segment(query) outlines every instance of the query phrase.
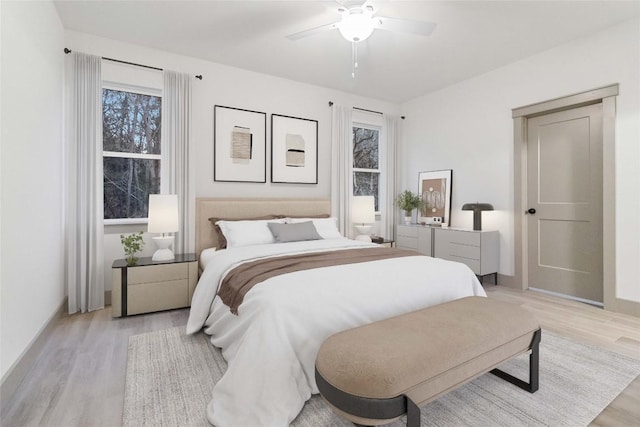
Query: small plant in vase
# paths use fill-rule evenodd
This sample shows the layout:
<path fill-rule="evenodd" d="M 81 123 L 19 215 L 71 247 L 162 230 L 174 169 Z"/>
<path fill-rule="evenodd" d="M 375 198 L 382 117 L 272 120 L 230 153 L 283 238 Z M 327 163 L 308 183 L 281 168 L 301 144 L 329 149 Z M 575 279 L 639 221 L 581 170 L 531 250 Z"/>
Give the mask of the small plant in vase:
<path fill-rule="evenodd" d="M 143 249 L 144 245 L 143 236 L 143 231 L 125 236 L 126 235 L 120 235 L 121 241 L 124 247 L 124 251 L 126 256 L 127 264 L 129 266 L 135 265 L 138 260 L 135 256 L 135 254 Z"/>
<path fill-rule="evenodd" d="M 406 190 L 399 194 L 396 199 L 396 204 L 399 208 L 405 212 L 405 224 L 410 224 L 412 216 L 412 211 L 423 206 L 423 202 L 419 194 L 415 194 L 408 190 Z"/>

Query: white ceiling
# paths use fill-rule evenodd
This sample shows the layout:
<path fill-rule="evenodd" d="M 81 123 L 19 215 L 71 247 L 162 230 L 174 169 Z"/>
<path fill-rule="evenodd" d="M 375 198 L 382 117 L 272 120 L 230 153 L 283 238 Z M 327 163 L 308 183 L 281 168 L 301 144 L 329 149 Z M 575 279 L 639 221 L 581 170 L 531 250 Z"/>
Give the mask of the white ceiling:
<path fill-rule="evenodd" d="M 351 79 L 351 45 L 334 30 L 296 41 L 285 39 L 286 35 L 337 21 L 339 17 L 337 1 L 138 1 L 53 0 L 65 28 L 181 54 L 365 96 L 399 103 L 499 67 L 626 20 L 640 17 L 640 0 L 619 1 L 371 1 L 378 15 L 434 22 L 438 25 L 430 38 L 376 30 L 369 39 L 359 44 L 359 72 L 355 79 Z"/>

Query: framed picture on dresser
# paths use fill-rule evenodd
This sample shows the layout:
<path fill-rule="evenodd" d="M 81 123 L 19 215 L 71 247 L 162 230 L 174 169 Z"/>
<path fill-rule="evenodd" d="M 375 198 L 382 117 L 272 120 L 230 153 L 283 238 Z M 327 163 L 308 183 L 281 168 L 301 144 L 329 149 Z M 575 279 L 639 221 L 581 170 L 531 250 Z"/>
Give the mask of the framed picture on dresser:
<path fill-rule="evenodd" d="M 230 107 L 214 105 L 214 181 L 239 182 L 247 182 L 266 183 L 266 113 Z"/>
<path fill-rule="evenodd" d="M 275 114 L 271 114 L 271 183 L 285 183 L 318 184 L 318 121 Z"/>
<path fill-rule="evenodd" d="M 419 173 L 418 191 L 423 201 L 423 207 L 419 209 L 419 222 L 429 224 L 433 224 L 450 225 L 450 217 L 452 186 L 452 169 L 447 170 L 429 171 Z"/>

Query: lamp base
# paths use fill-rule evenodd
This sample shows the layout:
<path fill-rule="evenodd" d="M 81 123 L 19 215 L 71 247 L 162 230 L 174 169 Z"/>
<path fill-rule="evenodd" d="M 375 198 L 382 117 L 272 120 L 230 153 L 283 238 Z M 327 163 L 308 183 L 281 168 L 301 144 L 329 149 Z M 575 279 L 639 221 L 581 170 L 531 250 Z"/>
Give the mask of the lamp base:
<path fill-rule="evenodd" d="M 165 237 L 153 237 L 154 242 L 158 248 L 156 252 L 153 254 L 152 259 L 154 261 L 166 261 L 175 259 L 175 255 L 170 248 L 174 242 L 175 238 L 174 236 L 167 236 Z"/>
<path fill-rule="evenodd" d="M 373 226 L 369 225 L 356 225 L 355 227 L 358 233 L 358 234 L 354 239 L 354 240 L 367 242 L 371 242 L 371 239 L 369 234 Z"/>
<path fill-rule="evenodd" d="M 482 229 L 482 211 L 478 210 L 474 210 L 473 219 L 473 230 L 476 231 L 481 231 Z"/>

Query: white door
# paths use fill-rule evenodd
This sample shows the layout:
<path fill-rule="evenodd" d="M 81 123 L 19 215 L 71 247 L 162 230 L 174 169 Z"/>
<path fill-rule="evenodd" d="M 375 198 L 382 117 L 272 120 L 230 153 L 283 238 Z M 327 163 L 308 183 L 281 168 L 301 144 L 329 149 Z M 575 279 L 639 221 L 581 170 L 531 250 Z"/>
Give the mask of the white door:
<path fill-rule="evenodd" d="M 603 302 L 602 224 L 602 104 L 596 104 L 528 119 L 527 160 L 527 173 L 528 283 L 529 287 L 551 291 L 597 302 Z"/>

